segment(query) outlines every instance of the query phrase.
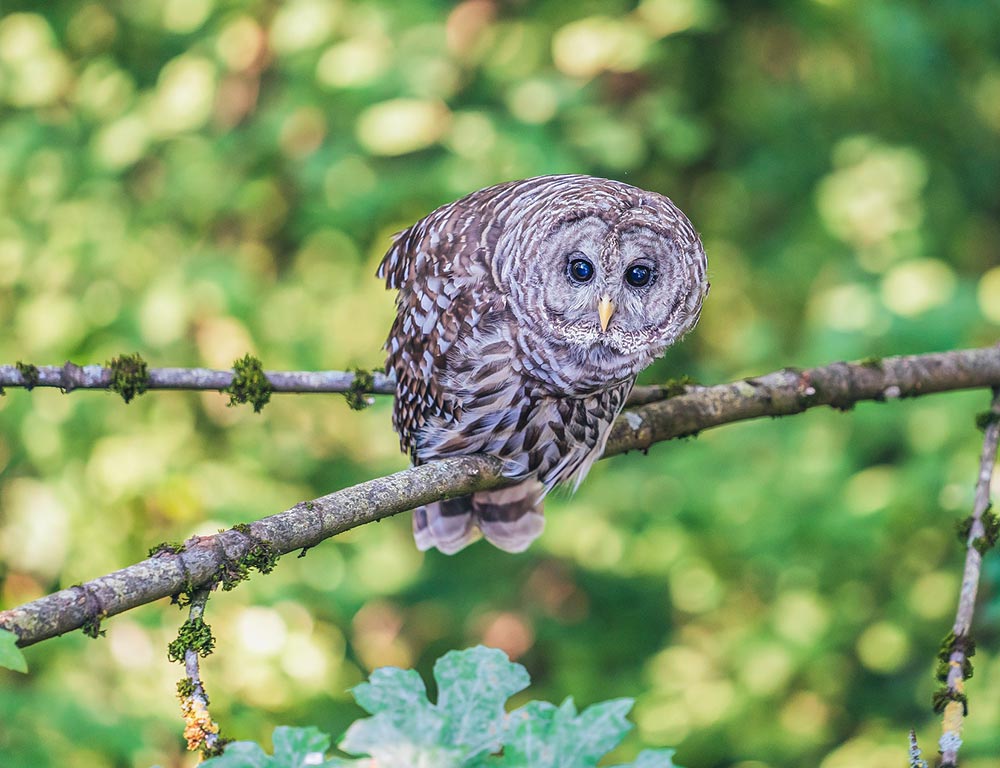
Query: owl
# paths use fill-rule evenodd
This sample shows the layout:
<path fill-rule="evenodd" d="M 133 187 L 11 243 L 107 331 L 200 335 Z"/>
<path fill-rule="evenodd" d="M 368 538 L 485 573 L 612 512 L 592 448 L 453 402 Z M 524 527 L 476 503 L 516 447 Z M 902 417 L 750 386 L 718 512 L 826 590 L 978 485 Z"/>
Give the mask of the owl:
<path fill-rule="evenodd" d="M 579 483 L 602 453 L 612 425 L 624 404 L 638 373 L 695 325 L 708 290 L 706 257 L 700 238 L 685 215 L 668 198 L 620 182 L 581 175 L 557 175 L 510 182 L 480 190 L 440 208 L 397 235 L 376 273 L 397 293 L 395 320 L 386 343 L 386 372 L 394 374 L 397 388 L 392 421 L 403 448 L 416 465 L 447 457 L 481 453 L 499 457 L 512 486 L 433 503 L 414 510 L 413 527 L 417 547 L 453 554 L 481 536 L 507 552 L 522 552 L 543 531 L 542 499 L 558 482 Z"/>

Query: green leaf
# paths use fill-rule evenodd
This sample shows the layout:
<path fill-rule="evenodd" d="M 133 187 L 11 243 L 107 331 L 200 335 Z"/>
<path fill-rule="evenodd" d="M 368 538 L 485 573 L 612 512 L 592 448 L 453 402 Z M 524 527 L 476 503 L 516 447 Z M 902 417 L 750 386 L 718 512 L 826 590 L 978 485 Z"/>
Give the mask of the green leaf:
<path fill-rule="evenodd" d="M 315 765 L 319 763 L 305 763 L 306 758 L 315 760 L 314 755 L 324 756 L 329 749 L 331 740 L 329 736 L 321 732 L 316 727 L 296 728 L 285 726 L 277 726 L 274 731 L 272 738 L 274 749 L 274 755 L 273 759 L 277 765 L 284 766 Z"/>
<path fill-rule="evenodd" d="M 339 745 L 340 749 L 352 754 L 369 755 L 387 766 L 405 765 L 407 760 L 416 765 L 422 754 L 434 752 L 436 758 L 443 761 L 442 765 L 453 765 L 452 755 L 442 754 L 438 748 L 443 724 L 443 717 L 428 700 L 425 687 L 417 672 L 389 667 L 375 670 L 370 677 L 370 681 L 355 687 L 352 692 L 358 704 L 374 716 L 352 723 Z M 446 750 L 456 756 L 460 753 L 456 750 Z"/>
<path fill-rule="evenodd" d="M 359 705 L 371 714 L 386 712 L 405 711 L 413 707 L 430 707 L 425 686 L 416 670 L 404 670 L 393 667 L 384 667 L 373 671 L 368 682 L 359 684 L 350 691 Z"/>
<path fill-rule="evenodd" d="M 594 768 L 602 757 L 617 745 L 632 726 L 625 718 L 634 703 L 629 699 L 618 699 L 591 706 L 578 715 L 571 696 L 558 708 L 546 702 L 531 702 L 510 714 L 505 738 L 504 755 L 494 764 L 507 768 Z"/>
<path fill-rule="evenodd" d="M 466 747 L 465 757 L 470 758 L 479 754 L 495 752 L 499 750 L 504 729 L 505 703 L 511 695 L 526 688 L 530 681 L 527 671 L 522 665 L 511 662 L 503 651 L 481 646 L 464 651 L 451 651 L 440 658 L 435 664 L 434 675 L 439 693 L 437 707 L 446 719 L 444 736 L 448 743 Z"/>
<path fill-rule="evenodd" d="M 205 761 L 200 765 L 214 768 L 271 768 L 275 765 L 273 759 L 265 753 L 257 743 L 245 742 L 233 742 L 226 745 L 224 753 L 220 756 L 214 757 Z"/>
<path fill-rule="evenodd" d="M 0 629 L 0 667 L 6 668 L 23 673 L 27 673 L 28 669 L 26 660 L 21 650 L 17 646 L 18 637 L 15 633 L 7 630 Z"/>
<path fill-rule="evenodd" d="M 416 671 L 385 667 L 372 673 L 370 681 L 353 688 L 353 694 L 360 705 L 374 716 L 352 724 L 339 747 L 350 754 L 369 754 L 381 768 L 406 768 L 423 765 L 445 768 L 464 765 L 469 759 L 499 750 L 505 722 L 504 705 L 509 696 L 528 686 L 528 672 L 520 665 L 512 663 L 502 651 L 479 646 L 465 651 L 452 651 L 439 659 L 434 670 L 439 695 L 437 705 L 429 703 L 424 685 Z"/>
<path fill-rule="evenodd" d="M 683 768 L 673 762 L 672 758 L 675 753 L 674 749 L 658 749 L 656 750 L 645 750 L 641 752 L 633 763 L 616 766 L 611 768 Z"/>
<path fill-rule="evenodd" d="M 338 768 L 366 763 L 371 761 L 343 760 L 339 758 L 323 759 L 330 744 L 330 737 L 314 727 L 298 728 L 279 726 L 273 732 L 274 755 L 268 756 L 258 744 L 251 742 L 233 742 L 227 745 L 223 754 L 205 761 L 202 765 L 212 768 L 307 768 Z"/>

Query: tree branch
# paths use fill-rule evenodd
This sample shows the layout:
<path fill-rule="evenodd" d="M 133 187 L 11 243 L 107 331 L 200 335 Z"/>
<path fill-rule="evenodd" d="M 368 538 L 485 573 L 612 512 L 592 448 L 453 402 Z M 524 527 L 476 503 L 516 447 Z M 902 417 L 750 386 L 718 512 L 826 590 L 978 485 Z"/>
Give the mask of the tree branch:
<path fill-rule="evenodd" d="M 190 539 L 180 553 L 165 548 L 140 563 L 0 613 L 0 627 L 17 632 L 20 646 L 27 646 L 153 601 L 223 580 L 257 565 L 262 551 L 278 555 L 309 548 L 340 532 L 444 498 L 451 498 L 503 485 L 500 460 L 487 456 L 469 456 L 442 460 L 370 481 L 306 502 L 267 518 L 213 535 Z M 649 448 L 653 443 L 696 433 L 707 428 L 756 417 L 790 415 L 822 404 L 845 410 L 862 400 L 884 400 L 952 390 L 1000 386 L 1000 346 L 927 355 L 887 358 L 877 362 L 841 363 L 802 371 L 787 369 L 760 377 L 712 387 L 687 387 L 684 394 L 627 411 L 614 426 L 604 456 Z"/>
<path fill-rule="evenodd" d="M 1000 387 L 994 387 L 991 408 L 987 413 L 984 428 L 984 436 L 973 509 L 966 541 L 966 557 L 956 617 L 952 631 L 942 649 L 942 662 L 946 665 L 944 675 L 942 734 L 939 740 L 942 768 L 955 767 L 961 743 L 961 731 L 966 710 L 965 680 L 971 675 L 970 657 L 974 652 L 971 629 L 984 551 L 997 542 L 997 520 L 990 513 L 990 485 L 1000 439 Z"/>
<path fill-rule="evenodd" d="M 0 365 L 0 387 L 56 387 L 67 393 L 79 389 L 110 389 L 113 372 L 111 367 L 96 365 L 78 366 L 70 361 L 61 366 Z M 344 393 L 353 391 L 356 373 L 342 371 L 290 372 L 273 371 L 265 373 L 274 392 L 293 393 Z M 155 368 L 148 371 L 147 389 L 184 390 L 222 390 L 232 385 L 234 370 L 217 370 L 201 368 Z M 396 390 L 392 377 L 374 372 L 372 386 L 365 389 L 372 394 L 392 394 Z"/>
<path fill-rule="evenodd" d="M 788 369 L 760 378 L 736 382 L 729 387 L 769 385 L 781 381 L 799 386 L 799 375 L 811 375 L 813 388 L 825 390 L 813 404 L 847 408 L 860 399 L 876 399 L 880 390 L 883 400 L 957 389 L 993 386 L 1000 368 L 1000 346 L 915 356 L 891 357 L 854 363 L 839 363 L 806 371 Z M 68 393 L 77 389 L 110 389 L 114 369 L 99 365 L 80 366 L 68 361 L 61 366 L 0 365 L 0 387 L 56 387 Z M 274 393 L 350 393 L 357 388 L 357 374 L 349 371 L 269 371 L 265 375 Z M 198 368 L 149 368 L 146 390 L 224 390 L 232 384 L 235 371 Z M 678 384 L 636 386 L 626 404 L 632 407 L 675 398 L 679 391 L 687 394 L 720 388 Z M 395 394 L 394 376 L 373 372 L 371 386 L 363 388 L 367 394 Z M 747 406 L 747 418 L 766 415 L 787 415 L 801 411 L 792 409 L 773 414 L 762 408 L 758 398 L 745 403 L 746 389 L 734 392 L 735 399 Z M 809 384 L 807 380 L 803 392 L 793 393 L 796 399 L 808 394 Z M 836 394 L 836 399 L 828 402 L 823 398 Z"/>
<path fill-rule="evenodd" d="M 185 667 L 185 676 L 178 684 L 178 695 L 185 724 L 184 734 L 189 751 L 201 751 L 203 755 L 213 755 L 220 747 L 219 726 L 212 718 L 208 710 L 209 699 L 201 678 L 199 657 L 211 653 L 211 647 L 200 646 L 189 637 L 183 637 L 184 627 L 178 639 L 184 647 L 182 660 Z M 210 628 L 204 623 L 203 616 L 212 585 L 207 585 L 195 591 L 191 596 L 188 621 L 184 625 L 188 628 L 193 626 L 204 627 L 210 638 Z"/>

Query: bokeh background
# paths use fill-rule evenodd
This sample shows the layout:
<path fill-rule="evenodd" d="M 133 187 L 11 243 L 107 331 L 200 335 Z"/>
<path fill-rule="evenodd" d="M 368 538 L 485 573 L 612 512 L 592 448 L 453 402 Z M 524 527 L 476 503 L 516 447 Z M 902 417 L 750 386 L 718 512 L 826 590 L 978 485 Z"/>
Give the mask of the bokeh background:
<path fill-rule="evenodd" d="M 249 351 L 273 369 L 379 368 L 393 301 L 372 274 L 392 234 L 441 204 L 496 181 L 562 171 L 610 176 L 671 195 L 704 234 L 714 286 L 698 330 L 643 376 L 649 382 L 686 374 L 708 384 L 787 366 L 992 344 L 1000 332 L 1000 4 L 992 0 L 832 0 L 724 3 L 711 0 L 382 2 L 183 0 L 4 2 L 0 22 L 0 361 L 101 363 L 120 353 L 140 351 L 152 365 L 226 367 Z M 902 766 L 911 725 L 932 754 L 938 727 L 930 709 L 935 651 L 952 620 L 962 557 L 953 522 L 969 513 L 980 441 L 972 416 L 989 402 L 981 391 L 741 424 L 598 464 L 577 495 L 550 499 L 546 534 L 524 555 L 510 556 L 479 544 L 452 558 L 415 551 L 406 515 L 341 536 L 209 603 L 219 650 L 203 665 L 216 716 L 230 737 L 268 741 L 273 724 L 314 724 L 336 736 L 360 713 L 346 691 L 378 665 L 429 666 L 442 651 L 481 642 L 504 648 L 533 674 L 529 697 L 589 702 L 634 695 L 636 730 L 614 756 L 624 761 L 644 746 L 675 746 L 685 767 Z M 279 396 L 258 416 L 216 394 L 150 393 L 127 407 L 111 393 L 10 390 L 0 401 L 0 599 L 6 608 L 141 559 L 149 546 L 264 516 L 316 495 L 403 468 L 385 397 L 364 413 L 351 412 L 339 396 Z M 166 647 L 184 616 L 164 601 L 108 621 L 99 642 L 73 634 L 28 650 L 31 675 L 0 674 L 0 747 L 4 766 L 188 766 L 173 689 L 182 669 L 166 661 Z M 1000 758 L 1000 566 L 988 559 L 963 765 L 994 766 Z"/>

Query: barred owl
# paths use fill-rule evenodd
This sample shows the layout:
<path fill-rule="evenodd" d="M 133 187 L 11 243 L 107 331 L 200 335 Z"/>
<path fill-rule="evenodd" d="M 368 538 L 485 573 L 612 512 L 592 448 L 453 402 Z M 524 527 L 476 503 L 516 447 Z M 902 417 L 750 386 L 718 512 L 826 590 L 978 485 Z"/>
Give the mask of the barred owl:
<path fill-rule="evenodd" d="M 517 180 L 481 190 L 440 208 L 398 235 L 376 273 L 397 293 L 397 315 L 386 344 L 386 372 L 395 374 L 397 389 L 392 422 L 414 464 L 466 454 L 488 453 L 504 461 L 504 473 L 518 482 L 508 487 L 426 505 L 414 511 L 413 526 L 417 547 L 452 554 L 481 536 L 508 552 L 521 552 L 543 531 L 542 498 L 557 482 L 581 481 L 604 448 L 612 424 L 622 408 L 638 373 L 695 325 L 708 289 L 705 254 L 700 239 L 685 215 L 668 198 L 615 181 L 575 174 Z"/>

